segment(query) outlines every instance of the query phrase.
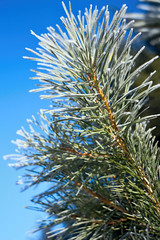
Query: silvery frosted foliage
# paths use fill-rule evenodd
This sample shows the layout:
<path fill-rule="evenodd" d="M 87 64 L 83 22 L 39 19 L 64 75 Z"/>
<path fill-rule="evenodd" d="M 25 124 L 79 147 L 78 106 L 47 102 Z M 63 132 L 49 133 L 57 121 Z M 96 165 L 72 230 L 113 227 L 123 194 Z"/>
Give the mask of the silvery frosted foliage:
<path fill-rule="evenodd" d="M 16 160 L 15 167 L 20 168 L 25 167 L 26 173 L 20 182 L 24 183 L 26 188 L 46 182 L 46 190 L 34 197 L 32 201 L 36 204 L 36 208 L 49 214 L 47 220 L 42 221 L 39 228 L 53 228 L 47 235 L 51 236 L 57 236 L 57 239 L 137 239 L 160 239 L 160 213 L 158 167 L 160 158 L 157 145 L 152 136 L 152 129 L 147 128 L 148 121 L 157 116 L 150 116 L 142 117 L 143 107 L 149 94 L 160 86 L 154 85 L 151 80 L 152 73 L 137 87 L 132 86 L 143 70 L 155 60 L 153 59 L 134 70 L 135 61 L 143 49 L 139 50 L 135 56 L 131 56 L 131 46 L 136 37 L 132 38 L 132 29 L 126 34 L 129 24 L 123 19 L 126 11 L 125 4 L 120 11 L 115 14 L 110 24 L 108 7 L 102 8 L 100 12 L 95 8 L 86 9 L 83 17 L 80 11 L 76 19 L 70 7 L 69 13 L 63 3 L 67 18 L 62 17 L 63 29 L 57 26 L 58 31 L 49 26 L 49 33 L 39 36 L 33 33 L 40 41 L 37 51 L 29 50 L 37 56 L 29 58 L 38 62 L 38 68 L 35 78 L 39 80 L 38 88 L 33 91 L 43 91 L 42 99 L 50 99 L 51 105 L 49 109 L 41 110 L 39 121 L 34 118 L 28 121 L 30 128 L 29 132 L 22 128 L 18 133 L 22 139 L 14 141 L 17 146 L 17 154 L 9 156 L 12 160 Z M 54 227 L 62 222 L 60 230 Z"/>
<path fill-rule="evenodd" d="M 140 9 L 144 12 L 140 13 L 130 13 L 126 14 L 126 17 L 130 19 L 134 19 L 135 21 L 133 25 L 136 31 L 144 33 L 142 35 L 142 36 L 149 44 L 157 48 L 158 51 L 160 51 L 160 0 L 138 0 L 143 3 L 141 4 L 139 4 L 138 7 Z"/>

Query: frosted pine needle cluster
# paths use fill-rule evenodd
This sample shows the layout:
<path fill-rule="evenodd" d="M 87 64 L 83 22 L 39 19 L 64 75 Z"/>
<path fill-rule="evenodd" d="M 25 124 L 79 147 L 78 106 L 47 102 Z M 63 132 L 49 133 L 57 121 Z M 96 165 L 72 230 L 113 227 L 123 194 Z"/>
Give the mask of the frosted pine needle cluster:
<path fill-rule="evenodd" d="M 143 48 L 138 51 L 136 55 L 131 56 L 131 46 L 139 34 L 132 38 L 132 29 L 126 32 L 131 23 L 127 24 L 124 18 L 127 6 L 123 5 L 120 11 L 115 13 L 111 22 L 109 15 L 108 7 L 103 7 L 100 12 L 91 6 L 89 10 L 85 10 L 84 16 L 79 12 L 78 17 L 74 16 L 69 4 L 69 13 L 64 4 L 63 5 L 67 18 L 61 17 L 63 27 L 57 26 L 56 30 L 51 27 L 47 28 L 49 33 L 38 36 L 32 32 L 39 40 L 39 48 L 35 51 L 27 49 L 37 56 L 27 58 L 38 62 L 35 79 L 39 80 L 38 88 L 33 91 L 43 91 L 41 99 L 49 99 L 51 106 L 40 113 L 39 120 L 34 119 L 28 120 L 30 132 L 22 128 L 18 133 L 21 138 L 15 141 L 18 153 L 8 157 L 17 161 L 13 166 L 26 169 L 26 174 L 22 179 L 26 187 L 35 186 L 47 181 L 46 190 L 36 196 L 32 200 L 35 204 L 36 208 L 47 213 L 48 219 L 41 222 L 39 229 L 46 227 L 52 229 L 47 235 L 57 237 L 57 239 L 74 239 L 78 240 L 87 239 L 160 239 L 160 213 L 158 168 L 160 159 L 157 145 L 151 131 L 147 126 L 149 121 L 159 115 L 142 117 L 143 107 L 150 93 L 159 87 L 159 85 L 153 85 L 151 78 L 154 73 L 151 73 L 145 81 L 135 87 L 134 83 L 144 69 L 153 62 L 155 58 L 135 69 L 135 63 Z M 60 223 L 62 228 L 56 229 Z"/>

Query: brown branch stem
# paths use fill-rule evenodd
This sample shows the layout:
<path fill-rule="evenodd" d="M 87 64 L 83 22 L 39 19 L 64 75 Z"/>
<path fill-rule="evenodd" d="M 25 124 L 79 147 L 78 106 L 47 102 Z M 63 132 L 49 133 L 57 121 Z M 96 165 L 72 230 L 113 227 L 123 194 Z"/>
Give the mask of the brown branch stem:
<path fill-rule="evenodd" d="M 94 196 L 94 197 L 99 199 L 101 201 L 114 208 L 119 211 L 123 213 L 126 213 L 131 215 L 133 215 L 129 213 L 129 212 L 122 208 L 116 205 L 112 202 L 102 197 L 101 195 L 94 192 L 90 189 L 84 186 L 78 182 L 75 181 L 76 185 L 80 187 L 92 196 Z M 135 219 L 135 216 L 134 217 Z"/>
<path fill-rule="evenodd" d="M 112 220 L 105 222 L 107 221 L 101 220 L 91 219 L 92 224 L 100 224 L 103 223 L 101 224 L 112 225 L 116 225 L 118 223 L 124 222 L 128 220 L 127 218 L 122 218 L 118 219 Z M 88 222 L 88 219 L 82 218 L 80 216 L 73 214 L 72 213 L 71 218 L 76 219 L 82 219 L 82 221 L 83 221 L 87 220 Z"/>
<path fill-rule="evenodd" d="M 85 158 L 85 156 L 93 158 L 101 156 L 107 158 L 111 157 L 111 155 L 103 154 L 105 155 L 101 154 L 93 154 L 89 153 L 85 152 L 87 153 L 83 152 L 80 152 L 74 149 L 70 148 L 60 147 L 60 150 L 61 148 L 64 152 L 65 151 L 75 154 L 79 156 L 84 156 Z"/>

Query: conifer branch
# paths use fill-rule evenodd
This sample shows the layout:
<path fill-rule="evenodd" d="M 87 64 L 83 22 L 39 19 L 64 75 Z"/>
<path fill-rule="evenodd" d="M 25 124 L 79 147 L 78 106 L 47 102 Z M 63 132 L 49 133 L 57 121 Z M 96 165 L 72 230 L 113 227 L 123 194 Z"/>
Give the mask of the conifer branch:
<path fill-rule="evenodd" d="M 101 201 L 107 204 L 108 205 L 109 205 L 119 211 L 123 213 L 126 213 L 130 215 L 131 217 L 132 215 L 132 214 L 128 212 L 124 209 L 122 209 L 122 208 L 115 205 L 115 204 L 108 200 L 103 198 L 101 195 L 96 193 L 92 191 L 88 188 L 84 186 L 83 187 L 80 183 L 76 182 L 76 185 L 80 187 L 82 186 L 82 190 L 83 189 L 92 196 L 96 197 L 97 198 Z"/>
<path fill-rule="evenodd" d="M 160 221 L 159 184 L 157 173 L 160 159 L 158 147 L 152 135 L 152 129 L 148 128 L 148 122 L 159 115 L 154 115 L 142 117 L 143 107 L 148 95 L 160 86 L 152 83 L 151 79 L 153 72 L 141 83 L 135 88 L 134 84 L 140 73 L 154 61 L 156 57 L 134 69 L 135 61 L 141 53 L 143 48 L 133 57 L 131 53 L 131 45 L 139 35 L 131 39 L 133 30 L 129 32 L 125 40 L 126 30 L 132 25 L 124 20 L 126 5 L 122 6 L 121 10 L 116 12 L 110 25 L 108 7 L 104 8 L 98 13 L 98 8 L 86 10 L 83 17 L 80 12 L 77 18 L 72 14 L 71 3 L 68 11 L 63 3 L 67 18 L 61 17 L 66 33 L 57 25 L 58 32 L 51 27 L 47 28 L 50 33 L 39 36 L 32 32 L 40 41 L 37 51 L 29 50 L 38 57 L 26 57 L 32 60 L 38 61 L 39 70 L 35 72 L 40 83 L 35 91 L 45 91 L 41 98 L 51 100 L 51 107 L 41 111 L 39 122 L 34 117 L 29 121 L 30 133 L 23 128 L 17 133 L 23 138 L 15 142 L 18 148 L 18 154 L 7 157 L 17 161 L 13 166 L 19 168 L 26 167 L 26 174 L 20 182 L 24 181 L 26 188 L 46 182 L 50 182 L 50 187 L 33 198 L 33 202 L 40 205 L 41 210 L 49 215 L 47 222 L 43 221 L 39 228 L 55 227 L 61 222 L 65 227 L 52 235 L 57 235 L 59 239 L 81 240 L 86 239 L 127 239 L 126 236 L 141 236 L 147 232 L 151 240 L 160 235 Z"/>
<path fill-rule="evenodd" d="M 104 95 L 99 85 L 98 79 L 95 73 L 95 69 L 93 67 L 90 74 L 88 74 L 87 79 L 97 91 L 102 101 L 104 101 L 104 105 L 106 108 L 108 112 L 110 121 L 113 128 L 114 134 L 110 129 L 108 130 L 113 134 L 113 138 L 116 138 L 117 142 L 117 146 L 118 144 L 124 153 L 135 166 L 136 162 L 133 158 L 134 157 L 129 156 L 127 149 L 122 139 L 118 136 L 116 137 L 114 133 L 118 132 L 118 128 L 115 121 L 107 99 Z M 142 181 L 145 185 L 148 193 L 151 197 L 155 205 L 155 207 L 158 212 L 158 213 L 160 217 L 160 206 L 159 201 L 154 198 L 153 195 L 153 191 L 148 179 L 146 178 L 145 174 L 142 169 L 140 165 L 140 163 L 138 163 L 138 172 L 142 180 Z"/>

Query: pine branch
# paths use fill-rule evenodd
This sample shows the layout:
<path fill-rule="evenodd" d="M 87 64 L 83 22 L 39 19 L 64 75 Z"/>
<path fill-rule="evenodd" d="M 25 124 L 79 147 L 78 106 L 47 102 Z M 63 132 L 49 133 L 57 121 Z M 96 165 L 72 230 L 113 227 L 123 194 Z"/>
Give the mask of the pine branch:
<path fill-rule="evenodd" d="M 92 84 L 99 94 L 100 97 L 103 102 L 104 100 L 104 104 L 108 112 L 109 116 L 110 122 L 115 133 L 119 131 L 117 126 L 114 120 L 112 112 L 109 106 L 109 104 L 100 87 L 98 82 L 97 78 L 94 73 L 94 69 L 93 71 L 92 69 L 93 75 L 87 77 L 90 83 L 91 81 L 92 83 Z M 148 192 L 151 197 L 158 208 L 157 210 L 160 216 L 159 205 L 160 207 L 159 202 L 160 201 L 156 201 L 152 195 L 153 193 L 152 187 L 150 185 L 149 181 L 146 177 L 145 174 L 142 169 L 140 163 L 138 163 L 139 165 L 138 167 L 139 175 L 141 178 L 143 182 L 146 186 Z M 118 136 L 116 140 L 118 143 L 118 144 L 129 159 L 131 162 L 132 163 L 135 165 L 136 163 L 135 159 L 133 159 L 128 152 L 126 147 L 122 139 Z M 115 134 L 113 132 L 113 138 L 115 138 Z"/>
<path fill-rule="evenodd" d="M 138 36 L 132 37 L 132 28 L 127 34 L 126 31 L 132 23 L 126 24 L 124 18 L 126 10 L 125 4 L 120 11 L 116 12 L 110 25 L 108 8 L 102 8 L 99 14 L 97 8 L 86 10 L 83 17 L 80 12 L 76 20 L 72 12 L 71 4 L 69 13 L 63 3 L 67 18 L 61 17 L 66 33 L 57 25 L 59 33 L 50 27 L 48 34 L 38 36 L 32 32 L 40 41 L 37 51 L 29 50 L 38 56 L 29 58 L 38 62 L 39 70 L 35 72 L 40 83 L 35 91 L 44 91 L 46 95 L 41 95 L 41 99 L 50 99 L 52 106 L 48 109 L 41 111 L 39 122 L 35 118 L 28 120 L 30 132 L 22 128 L 18 133 L 22 139 L 15 142 L 18 148 L 18 154 L 9 156 L 12 160 L 16 160 L 14 167 L 26 169 L 26 174 L 19 183 L 24 182 L 26 188 L 46 182 L 50 183 L 47 190 L 32 198 L 33 202 L 49 215 L 48 220 L 42 222 L 38 229 L 46 227 L 51 228 L 56 226 L 60 223 L 64 224 L 64 229 L 53 231 L 52 236 L 56 236 L 60 239 L 123 239 L 146 239 L 158 239 L 160 235 L 160 224 L 159 182 L 157 173 L 160 159 L 158 147 L 152 135 L 152 129 L 148 128 L 149 121 L 160 115 L 142 116 L 144 105 L 150 93 L 159 88 L 159 84 L 155 85 L 151 82 L 152 73 L 138 86 L 133 85 L 141 72 L 149 66 L 158 57 L 156 57 L 134 69 L 135 63 L 144 48 L 138 51 L 134 57 L 131 53 L 131 46 Z"/>

